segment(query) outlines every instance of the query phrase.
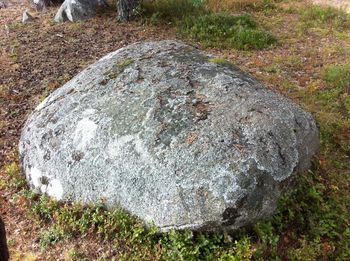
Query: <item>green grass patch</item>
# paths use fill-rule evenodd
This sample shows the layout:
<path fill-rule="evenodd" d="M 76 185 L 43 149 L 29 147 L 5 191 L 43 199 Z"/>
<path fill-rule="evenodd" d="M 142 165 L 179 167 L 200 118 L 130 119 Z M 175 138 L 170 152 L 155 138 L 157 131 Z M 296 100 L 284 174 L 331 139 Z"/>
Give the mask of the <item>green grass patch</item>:
<path fill-rule="evenodd" d="M 43 232 L 40 237 L 40 245 L 42 248 L 46 248 L 50 245 L 56 244 L 57 243 L 62 240 L 67 239 L 71 236 L 65 232 L 62 228 L 58 226 L 55 226 L 51 228 L 50 229 Z"/>
<path fill-rule="evenodd" d="M 315 165 L 312 171 L 298 179 L 298 185 L 294 191 L 280 200 L 279 212 L 273 218 L 272 225 L 275 236 L 287 231 L 293 231 L 295 239 L 299 241 L 299 246 L 290 249 L 289 257 L 293 260 L 301 260 L 301 256 L 297 253 L 305 255 L 306 250 L 314 249 L 309 254 L 308 260 L 320 259 L 328 257 L 338 257 L 340 256 L 349 258 L 349 233 L 348 222 L 350 217 L 344 203 L 350 199 L 348 195 L 343 198 L 335 192 L 333 187 L 326 183 L 323 177 L 326 170 L 319 165 Z M 318 250 L 323 246 L 322 241 L 330 245 L 333 250 L 329 252 Z M 330 181 L 332 173 L 328 173 Z"/>
<path fill-rule="evenodd" d="M 215 12 L 220 11 L 230 12 L 233 11 L 267 11 L 271 9 L 275 9 L 276 7 L 275 3 L 279 1 L 273 0 L 206 0 L 205 3 L 206 8 Z"/>
<path fill-rule="evenodd" d="M 321 124 L 321 142 L 328 148 L 341 149 L 346 153 L 350 153 L 350 64 L 345 64 L 343 65 L 330 65 L 325 68 L 323 74 L 324 87 L 316 89 L 312 87 L 307 89 L 301 94 L 303 98 L 301 98 L 310 111 L 314 112 L 316 116 Z"/>
<path fill-rule="evenodd" d="M 0 190 L 11 189 L 18 190 L 23 189 L 26 185 L 26 181 L 20 172 L 20 168 L 18 164 L 15 162 L 10 163 L 12 164 L 6 165 L 4 167 L 4 171 L 7 175 L 6 178 L 8 179 L 0 179 Z"/>
<path fill-rule="evenodd" d="M 324 77 L 323 77 L 325 81 L 330 88 L 334 88 L 339 90 L 340 91 L 344 91 L 345 89 L 350 87 L 350 64 L 346 64 L 342 65 L 331 65 L 327 67 L 326 68 L 324 72 Z"/>
<path fill-rule="evenodd" d="M 78 250 L 74 248 L 73 248 L 68 251 L 67 250 L 67 255 L 71 261 L 86 261 L 90 260 L 83 254 L 85 253 L 83 253 Z M 101 261 L 104 260 L 103 258 Z"/>
<path fill-rule="evenodd" d="M 305 8 L 301 10 L 301 20 L 304 27 L 322 27 L 329 26 L 334 28 L 338 30 L 346 29 L 350 29 L 350 16 L 344 12 L 332 7 L 324 7 L 316 5 L 310 5 Z"/>
<path fill-rule="evenodd" d="M 327 132 L 324 133 L 331 138 L 330 141 L 335 144 L 348 153 L 350 153 L 350 64 L 346 64 L 342 65 L 331 65 L 325 68 L 323 77 L 327 87 L 316 95 L 317 101 L 314 102 L 323 108 L 324 114 L 329 114 L 334 116 L 333 120 L 329 120 L 325 127 L 329 126 Z"/>
<path fill-rule="evenodd" d="M 269 33 L 258 27 L 257 24 L 251 16 L 247 15 L 243 15 L 235 16 L 223 13 L 214 13 L 210 14 L 206 14 L 198 16 L 191 16 L 184 19 L 180 28 L 181 34 L 186 37 L 195 41 L 200 41 L 205 47 L 235 48 L 242 50 L 257 49 L 261 49 L 269 47 L 276 43 L 276 38 Z"/>
<path fill-rule="evenodd" d="M 251 16 L 247 15 L 231 15 L 227 13 L 215 13 L 209 10 L 206 6 L 205 1 L 177 0 L 157 0 L 153 1 L 145 1 L 142 6 L 141 18 L 145 21 L 154 24 L 158 24 L 162 23 L 171 24 L 177 27 L 180 35 L 188 39 L 201 42 L 204 46 L 209 47 L 235 48 L 242 50 L 261 49 L 269 47 L 276 43 L 276 38 L 271 34 L 260 28 Z"/>
<path fill-rule="evenodd" d="M 350 64 L 325 66 L 322 79 L 315 82 L 305 89 L 295 89 L 291 91 L 309 111 L 313 112 L 320 126 L 321 146 L 321 154 L 311 170 L 306 174 L 299 177 L 295 190 L 282 198 L 279 203 L 278 211 L 268 223 L 263 222 L 264 234 L 274 240 L 274 236 L 279 236 L 276 252 L 274 241 L 268 242 L 261 233 L 261 224 L 257 226 L 261 247 L 257 249 L 263 249 L 262 257 L 274 258 L 278 256 L 283 259 L 298 260 L 318 260 L 322 259 L 333 260 L 348 260 L 350 256 L 350 231 L 349 227 L 350 213 L 349 209 L 350 195 L 347 189 L 349 185 L 350 175 L 350 163 L 349 159 L 350 151 L 350 121 L 348 104 L 349 100 L 350 72 Z M 286 253 L 280 252 L 283 247 L 284 241 L 292 241 L 294 246 L 289 246 Z"/>
<path fill-rule="evenodd" d="M 211 58 L 210 57 L 209 62 L 215 63 L 221 65 L 232 65 L 232 63 L 226 59 L 225 58 L 215 57 L 216 58 Z"/>
<path fill-rule="evenodd" d="M 50 228 L 42 233 L 40 239 L 40 244 L 43 248 L 47 248 L 56 243 L 73 237 L 77 237 L 91 232 L 101 239 L 113 242 L 116 246 L 120 245 L 124 246 L 120 249 L 120 260 L 148 260 L 157 256 L 162 260 L 243 260 L 252 257 L 254 250 L 251 244 L 251 239 L 247 236 L 243 236 L 234 241 L 221 233 L 212 234 L 208 233 L 195 233 L 187 230 L 181 231 L 171 231 L 167 233 L 160 234 L 158 228 L 154 226 L 146 228 L 144 224 L 137 218 L 120 209 L 108 210 L 102 205 L 87 206 L 85 207 L 79 204 L 65 204 L 59 203 L 45 196 L 38 196 L 28 191 L 27 196 L 32 205 L 30 211 L 39 221 L 45 224 L 51 224 Z"/>
<path fill-rule="evenodd" d="M 185 17 L 205 12 L 204 1 L 198 0 L 156 0 L 152 1 L 143 1 L 141 8 L 141 19 L 152 24 L 171 23 L 176 23 L 180 20 L 184 19 Z"/>

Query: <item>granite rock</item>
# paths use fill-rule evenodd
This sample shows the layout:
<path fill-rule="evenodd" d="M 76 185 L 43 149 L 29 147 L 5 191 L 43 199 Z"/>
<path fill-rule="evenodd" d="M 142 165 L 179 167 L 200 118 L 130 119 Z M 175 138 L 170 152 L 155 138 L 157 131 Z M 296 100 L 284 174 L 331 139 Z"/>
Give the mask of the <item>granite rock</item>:
<path fill-rule="evenodd" d="M 27 10 L 23 12 L 22 21 L 22 23 L 25 23 L 32 22 L 34 19 L 29 13 Z"/>
<path fill-rule="evenodd" d="M 141 218 L 147 224 L 155 223 L 163 232 L 170 229 L 215 230 L 233 230 L 252 223 L 273 213 L 280 194 L 291 188 L 291 182 L 297 174 L 305 172 L 310 166 L 312 156 L 317 152 L 319 145 L 319 131 L 313 116 L 288 99 L 268 89 L 257 80 L 228 63 L 216 63 L 212 57 L 188 45 L 174 41 L 136 43 L 109 54 L 83 71 L 63 86 L 55 91 L 36 108 L 24 126 L 20 142 L 20 154 L 23 170 L 32 189 L 60 200 L 80 202 L 87 204 L 103 201 L 109 208 L 120 207 Z"/>
<path fill-rule="evenodd" d="M 57 12 L 54 19 L 57 23 L 68 21 L 74 22 L 84 20 L 91 18 L 96 15 L 97 8 L 101 6 L 107 5 L 107 3 L 103 0 L 65 0 Z"/>

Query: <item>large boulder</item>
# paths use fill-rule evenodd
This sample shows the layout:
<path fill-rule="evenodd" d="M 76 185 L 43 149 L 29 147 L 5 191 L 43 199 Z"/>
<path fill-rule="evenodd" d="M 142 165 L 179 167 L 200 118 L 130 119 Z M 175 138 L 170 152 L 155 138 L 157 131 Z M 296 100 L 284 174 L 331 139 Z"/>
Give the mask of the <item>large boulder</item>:
<path fill-rule="evenodd" d="M 103 0 L 65 0 L 57 12 L 54 18 L 55 22 L 64 22 L 70 20 L 68 21 L 74 22 L 84 20 L 91 18 L 96 15 L 96 12 L 98 8 L 99 7 L 107 5 L 107 3 Z"/>
<path fill-rule="evenodd" d="M 20 142 L 20 156 L 24 172 L 32 189 L 60 200 L 76 201 L 84 203 L 104 202 L 109 208 L 121 207 L 149 223 L 153 222 L 164 231 L 171 229 L 233 230 L 272 214 L 276 207 L 277 200 L 295 175 L 308 169 L 312 158 L 319 146 L 318 129 L 312 116 L 288 99 L 264 87 L 261 83 L 232 65 L 225 63 L 215 63 L 215 59 L 187 45 L 173 41 L 136 43 L 111 53 L 86 69 L 53 93 L 38 106 L 25 124 Z"/>

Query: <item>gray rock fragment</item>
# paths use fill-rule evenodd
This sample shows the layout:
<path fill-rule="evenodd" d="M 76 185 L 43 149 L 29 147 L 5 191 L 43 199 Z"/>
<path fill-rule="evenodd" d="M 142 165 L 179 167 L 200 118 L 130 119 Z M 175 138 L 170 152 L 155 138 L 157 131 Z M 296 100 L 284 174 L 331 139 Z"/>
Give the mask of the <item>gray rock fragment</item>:
<path fill-rule="evenodd" d="M 34 19 L 29 13 L 27 10 L 23 12 L 22 21 L 22 23 L 28 23 L 33 21 Z"/>
<path fill-rule="evenodd" d="M 5 0 L 1 1 L 0 2 L 0 9 L 5 8 L 7 8 L 8 4 L 7 1 L 3 1 Z"/>
<path fill-rule="evenodd" d="M 35 8 L 37 11 L 41 11 L 46 9 L 49 4 L 49 1 L 47 0 L 31 0 L 29 1 L 31 5 L 31 6 Z"/>
<path fill-rule="evenodd" d="M 59 9 L 54 19 L 57 23 L 68 21 L 74 22 L 91 18 L 96 15 L 96 11 L 98 7 L 102 6 L 107 5 L 105 1 L 103 0 L 65 0 Z"/>
<path fill-rule="evenodd" d="M 70 81 L 54 92 L 37 107 L 24 126 L 19 147 L 22 166 L 32 190 L 50 195 L 56 199 L 89 203 L 104 201 L 109 208 L 121 207 L 138 216 L 147 223 L 155 222 L 164 232 L 170 229 L 215 230 L 233 230 L 252 223 L 273 213 L 278 199 L 283 191 L 290 189 L 289 183 L 297 173 L 305 172 L 309 168 L 312 157 L 319 148 L 318 128 L 312 116 L 288 99 L 265 88 L 261 83 L 232 65 L 211 63 L 210 56 L 187 45 L 173 41 L 136 43 L 109 54 L 80 73 Z"/>

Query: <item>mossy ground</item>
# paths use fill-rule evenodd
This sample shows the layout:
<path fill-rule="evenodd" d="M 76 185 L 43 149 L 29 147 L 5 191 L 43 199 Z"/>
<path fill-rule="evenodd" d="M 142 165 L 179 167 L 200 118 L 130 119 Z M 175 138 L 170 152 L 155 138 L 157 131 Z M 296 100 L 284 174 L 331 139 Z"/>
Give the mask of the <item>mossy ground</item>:
<path fill-rule="evenodd" d="M 20 171 L 16 149 L 21 127 L 27 115 L 43 97 L 65 82 L 86 66 L 107 53 L 129 43 L 149 39 L 172 39 L 176 37 L 200 45 L 177 31 L 181 25 L 178 20 L 190 16 L 199 10 L 183 0 L 183 5 L 174 5 L 173 1 L 157 1 L 157 15 L 146 15 L 139 21 L 128 24 L 117 24 L 113 12 L 85 22 L 57 25 L 50 22 L 54 11 L 38 15 L 39 19 L 35 23 L 24 25 L 19 23 L 21 11 L 13 7 L 4 11 L 0 9 L 1 19 L 8 29 L 1 31 L 0 77 L 0 145 L 1 168 L 0 175 L 0 212 L 7 226 L 9 248 L 14 260 L 50 260 L 54 259 L 77 260 L 173 260 L 300 260 L 350 260 L 350 108 L 350 31 L 348 15 L 332 9 L 309 6 L 303 1 L 236 1 L 219 5 L 216 0 L 208 0 L 207 6 L 213 9 L 237 15 L 247 14 L 261 28 L 278 39 L 275 44 L 259 50 L 252 48 L 237 50 L 235 46 L 224 46 L 208 45 L 202 41 L 202 46 L 218 57 L 212 62 L 235 64 L 264 82 L 267 86 L 289 97 L 314 114 L 320 126 L 322 147 L 310 171 L 300 176 L 296 183 L 296 189 L 281 199 L 276 214 L 270 219 L 232 235 L 191 233 L 187 231 L 159 235 L 156 228 L 145 229 L 138 219 L 120 210 L 108 211 L 101 205 L 87 207 L 59 203 L 30 192 Z M 150 16 L 154 22 L 148 23 Z"/>

